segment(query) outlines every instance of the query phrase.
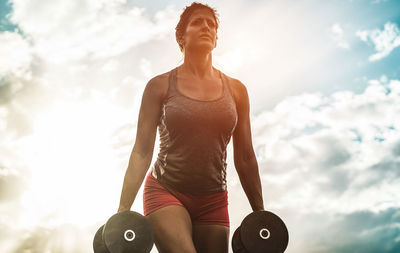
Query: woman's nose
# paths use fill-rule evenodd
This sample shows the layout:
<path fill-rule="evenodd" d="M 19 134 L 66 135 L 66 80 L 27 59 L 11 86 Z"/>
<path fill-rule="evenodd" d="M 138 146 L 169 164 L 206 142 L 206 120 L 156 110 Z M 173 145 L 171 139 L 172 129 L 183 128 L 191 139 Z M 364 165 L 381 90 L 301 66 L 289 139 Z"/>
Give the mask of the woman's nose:
<path fill-rule="evenodd" d="M 209 30 L 210 28 L 207 21 L 205 19 L 202 23 L 202 27 L 201 25 L 202 29 L 206 29 Z"/>

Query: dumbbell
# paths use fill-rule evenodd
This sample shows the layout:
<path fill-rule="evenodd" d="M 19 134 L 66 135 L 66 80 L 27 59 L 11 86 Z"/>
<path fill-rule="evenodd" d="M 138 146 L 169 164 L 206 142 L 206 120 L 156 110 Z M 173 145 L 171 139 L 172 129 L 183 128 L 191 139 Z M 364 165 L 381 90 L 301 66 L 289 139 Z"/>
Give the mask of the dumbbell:
<path fill-rule="evenodd" d="M 287 248 L 289 237 L 288 231 L 285 224 L 278 216 L 271 212 L 267 211 L 256 211 L 246 216 L 239 227 L 235 231 L 232 238 L 232 249 L 234 253 L 283 253 Z"/>
<path fill-rule="evenodd" d="M 105 224 L 98 229 L 94 237 L 93 244 L 94 253 L 149 253 L 153 246 L 154 238 L 152 226 L 146 218 L 137 212 L 129 211 L 123 211 L 110 217 Z"/>

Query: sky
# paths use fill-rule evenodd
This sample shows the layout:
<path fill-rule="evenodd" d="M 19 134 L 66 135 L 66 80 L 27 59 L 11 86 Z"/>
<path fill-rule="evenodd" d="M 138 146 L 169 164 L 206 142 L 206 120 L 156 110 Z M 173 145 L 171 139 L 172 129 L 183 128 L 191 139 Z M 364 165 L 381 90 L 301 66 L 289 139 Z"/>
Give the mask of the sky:
<path fill-rule="evenodd" d="M 261 176 L 265 208 L 279 215 L 286 222 L 290 237 L 287 253 L 338 252 L 400 252 L 400 78 L 400 0 L 298 0 L 262 0 L 244 1 L 212 0 L 205 2 L 218 10 L 220 22 L 217 46 L 213 53 L 213 65 L 226 74 L 242 81 L 249 90 L 252 138 Z M 69 0 L 0 0 L 0 251 L 5 253 L 36 252 L 91 252 L 93 236 L 99 227 L 117 211 L 123 178 L 135 137 L 139 107 L 144 87 L 151 78 L 183 63 L 183 57 L 174 38 L 175 27 L 182 9 L 191 1 Z M 228 186 L 231 235 L 251 209 L 239 181 L 233 162 L 233 151 L 231 142 L 228 147 Z M 141 189 L 131 209 L 143 213 Z M 157 138 L 152 164 L 157 156 L 159 143 Z"/>

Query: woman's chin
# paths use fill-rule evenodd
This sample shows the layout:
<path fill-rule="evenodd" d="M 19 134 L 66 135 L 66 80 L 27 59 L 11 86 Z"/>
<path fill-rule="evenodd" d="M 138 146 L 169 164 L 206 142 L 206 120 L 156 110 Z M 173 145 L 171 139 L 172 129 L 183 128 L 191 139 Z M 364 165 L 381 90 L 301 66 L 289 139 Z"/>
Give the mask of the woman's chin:
<path fill-rule="evenodd" d="M 199 53 L 205 53 L 203 54 L 211 53 L 214 48 L 214 46 L 209 43 L 199 43 L 197 44 L 187 48 L 185 51 L 187 51 Z"/>

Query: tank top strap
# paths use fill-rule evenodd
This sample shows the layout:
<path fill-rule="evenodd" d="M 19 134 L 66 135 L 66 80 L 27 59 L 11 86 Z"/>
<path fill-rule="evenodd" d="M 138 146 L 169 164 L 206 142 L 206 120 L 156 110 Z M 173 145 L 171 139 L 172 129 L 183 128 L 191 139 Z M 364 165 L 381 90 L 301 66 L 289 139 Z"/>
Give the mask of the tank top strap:
<path fill-rule="evenodd" d="M 175 95 L 176 91 L 175 83 L 176 81 L 176 68 L 170 70 L 168 80 L 168 84 L 167 93 L 164 98 L 163 100 L 163 104 L 166 104 L 168 100 L 169 99 Z"/>
<path fill-rule="evenodd" d="M 219 71 L 222 81 L 222 82 L 224 86 L 224 96 L 229 96 L 231 100 L 232 100 L 235 105 L 236 105 L 236 101 L 235 101 L 233 93 L 231 88 L 229 84 L 229 81 L 226 75 L 220 71 Z"/>
<path fill-rule="evenodd" d="M 217 70 L 219 74 L 219 77 L 222 83 L 223 88 L 222 93 L 223 93 L 221 97 L 226 97 L 228 92 L 227 93 L 228 86 L 227 88 L 226 80 L 223 79 L 223 75 L 221 71 L 219 70 Z"/>
<path fill-rule="evenodd" d="M 170 71 L 169 80 L 169 84 L 168 93 L 175 93 L 177 92 L 176 85 L 176 79 L 177 71 L 177 67 L 175 68 Z"/>

